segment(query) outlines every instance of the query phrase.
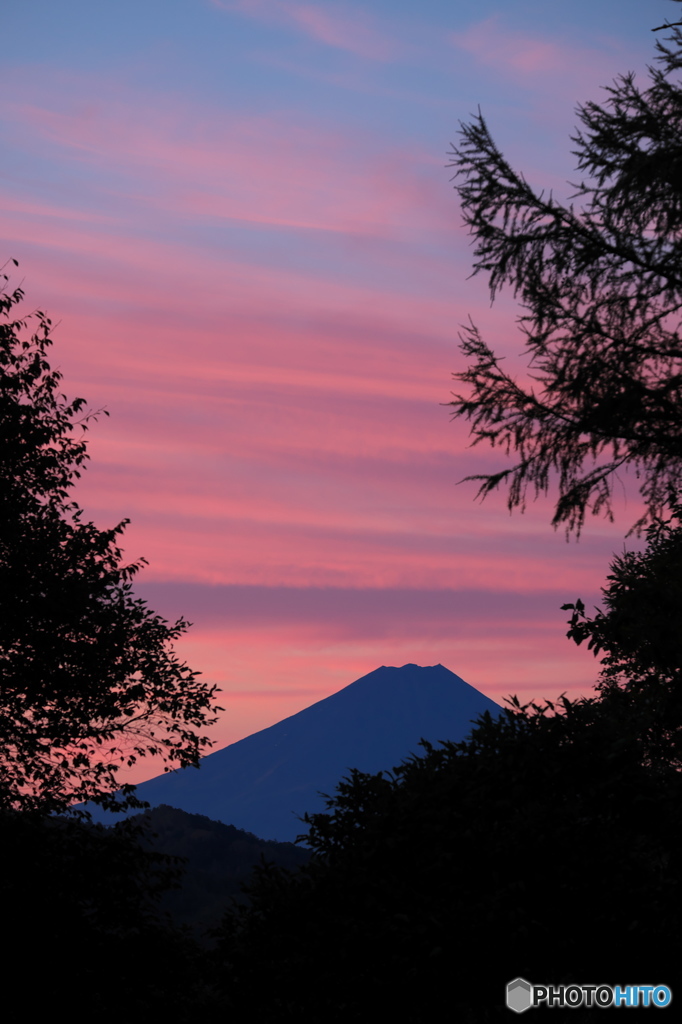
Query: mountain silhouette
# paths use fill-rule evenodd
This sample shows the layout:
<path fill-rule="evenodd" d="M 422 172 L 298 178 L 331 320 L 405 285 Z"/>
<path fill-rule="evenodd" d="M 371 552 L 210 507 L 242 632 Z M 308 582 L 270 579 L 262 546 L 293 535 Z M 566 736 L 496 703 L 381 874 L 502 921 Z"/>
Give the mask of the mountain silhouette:
<path fill-rule="evenodd" d="M 137 786 L 137 795 L 154 807 L 165 804 L 246 830 L 262 838 L 290 842 L 305 830 L 300 816 L 325 809 L 323 793 L 332 794 L 337 784 L 353 768 L 370 773 L 391 769 L 413 753 L 419 753 L 419 741 L 462 740 L 469 732 L 472 720 L 487 711 L 498 715 L 500 706 L 440 664 L 429 668 L 408 664 L 399 668 L 382 666 L 329 697 L 280 722 L 201 758 L 200 770 L 190 768 L 162 775 Z M 120 818 L 89 806 L 95 820 L 109 823 Z"/>
<path fill-rule="evenodd" d="M 201 942 L 209 941 L 208 929 L 217 927 L 227 907 L 234 901 L 241 903 L 249 902 L 241 886 L 250 882 L 253 869 L 264 858 L 271 863 L 292 872 L 309 861 L 312 851 L 299 845 L 264 840 L 232 826 L 210 820 L 203 816 L 162 805 L 151 810 L 134 816 L 132 820 L 144 828 L 143 845 L 160 853 L 185 860 L 181 876 L 174 887 L 164 891 L 161 902 L 162 910 L 168 911 L 177 924 L 188 926 Z"/>

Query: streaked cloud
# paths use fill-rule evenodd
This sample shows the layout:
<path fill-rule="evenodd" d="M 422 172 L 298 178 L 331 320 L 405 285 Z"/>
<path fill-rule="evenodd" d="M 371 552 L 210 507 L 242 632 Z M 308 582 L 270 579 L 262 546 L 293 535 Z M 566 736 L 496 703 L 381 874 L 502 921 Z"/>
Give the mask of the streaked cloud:
<path fill-rule="evenodd" d="M 451 38 L 456 46 L 471 54 L 484 63 L 499 70 L 508 70 L 529 74 L 561 71 L 574 65 L 577 55 L 574 49 L 551 39 L 544 39 L 516 31 L 504 24 L 500 15 L 495 15 L 470 26 L 465 31 L 453 33 Z M 584 59 L 584 55 L 580 53 L 580 64 Z"/>
<path fill-rule="evenodd" d="M 103 175 L 108 189 L 124 198 L 200 222 L 228 222 L 365 236 L 390 237 L 400 233 L 437 229 L 450 200 L 442 184 L 441 164 L 425 151 L 397 149 L 389 138 L 382 141 L 288 113 L 247 117 L 216 109 L 203 111 L 200 117 L 171 98 L 150 94 L 143 100 L 124 94 L 108 95 L 99 84 L 70 77 L 65 81 L 57 78 L 49 95 L 37 96 L 33 103 L 5 104 L 5 116 L 13 122 L 18 142 L 29 152 L 53 150 L 56 161 L 82 164 L 94 182 Z M 82 93 L 104 93 L 95 104 L 82 104 Z"/>
<path fill-rule="evenodd" d="M 561 588 L 525 594 L 497 589 L 372 588 L 217 586 L 153 583 L 138 588 L 151 605 L 173 619 L 180 607 L 195 624 L 180 644 L 181 655 L 192 663 L 200 653 L 207 677 L 222 689 L 221 702 L 238 714 L 238 725 L 227 714 L 213 734 L 217 744 L 224 745 L 299 711 L 382 664 L 444 664 L 500 703 L 513 693 L 524 700 L 590 693 L 597 666 L 593 655 L 560 636 L 567 614 L 559 609 L 566 597 Z M 314 685 L 325 678 L 327 686 Z"/>
<path fill-rule="evenodd" d="M 510 16 L 496 13 L 470 25 L 465 30 L 452 33 L 450 38 L 456 49 L 466 52 L 478 63 L 502 78 L 512 79 L 524 87 L 540 87 L 534 100 L 541 108 L 559 97 L 573 98 L 573 105 L 589 92 L 595 100 L 599 95 L 598 90 L 624 69 L 624 64 L 632 55 L 624 52 L 616 39 L 602 37 L 585 46 L 562 39 L 554 33 L 519 30 L 510 25 Z"/>
<path fill-rule="evenodd" d="M 616 525 L 591 522 L 580 545 L 568 545 L 550 529 L 548 500 L 510 518 L 502 493 L 476 505 L 476 485 L 456 481 L 505 464 L 503 453 L 469 447 L 467 426 L 448 419 L 452 372 L 463 368 L 456 335 L 470 314 L 513 372 L 527 374 L 514 296 L 503 294 L 492 310 L 484 278 L 469 279 L 472 253 L 444 164 L 455 124 L 481 101 L 512 160 L 544 188 L 562 184 L 572 171 L 553 143 L 561 104 L 571 114 L 575 100 L 626 67 L 627 33 L 612 46 L 591 29 L 567 43 L 550 10 L 539 27 L 516 8 L 513 25 L 484 1 L 477 24 L 467 26 L 461 5 L 409 5 L 251 0 L 178 6 L 159 29 L 153 9 L 120 0 L 132 29 L 114 36 L 96 5 L 76 35 L 56 14 L 49 33 L 18 5 L 12 16 L 41 38 L 41 60 L 8 43 L 0 105 L 6 148 L 0 190 L 0 248 L 18 259 L 29 310 L 39 305 L 57 322 L 52 358 L 64 374 L 64 390 L 112 413 L 88 432 L 92 460 L 77 489 L 85 514 L 105 528 L 129 516 L 124 557 L 151 563 L 139 577 L 140 592 L 172 619 L 185 614 L 195 625 L 181 644 L 181 655 L 224 689 L 226 712 L 217 734 L 222 743 L 267 726 L 382 664 L 441 662 L 497 699 L 516 690 L 527 697 L 590 688 L 595 662 L 566 640 L 562 601 L 594 595 L 636 511 L 623 503 Z"/>
<path fill-rule="evenodd" d="M 369 15 L 366 9 L 348 5 L 328 2 L 324 4 L 298 3 L 286 0 L 212 0 L 214 6 L 229 12 L 238 13 L 273 25 L 294 28 L 315 41 L 334 48 L 347 51 L 355 55 L 373 60 L 386 61 L 396 56 L 400 49 L 398 43 L 389 36 L 386 27 L 380 28 L 376 19 Z"/>

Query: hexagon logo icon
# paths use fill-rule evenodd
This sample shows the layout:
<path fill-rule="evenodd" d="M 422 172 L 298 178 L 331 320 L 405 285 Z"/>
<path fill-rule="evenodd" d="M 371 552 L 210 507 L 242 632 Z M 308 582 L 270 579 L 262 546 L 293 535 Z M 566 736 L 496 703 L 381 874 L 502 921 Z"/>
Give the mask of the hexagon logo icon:
<path fill-rule="evenodd" d="M 532 1004 L 532 992 L 531 985 L 524 978 L 518 978 L 508 983 L 506 995 L 506 1003 L 507 1007 L 517 1013 L 521 1013 L 530 1008 Z"/>

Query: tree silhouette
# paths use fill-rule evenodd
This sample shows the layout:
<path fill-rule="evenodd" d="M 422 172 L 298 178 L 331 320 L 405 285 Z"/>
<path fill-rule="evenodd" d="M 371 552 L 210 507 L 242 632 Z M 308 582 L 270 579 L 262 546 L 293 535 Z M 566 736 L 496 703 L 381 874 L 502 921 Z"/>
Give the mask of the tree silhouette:
<path fill-rule="evenodd" d="M 665 507 L 669 488 L 682 482 L 682 344 L 679 315 L 682 304 L 682 145 L 682 29 L 670 25 L 667 43 L 657 41 L 657 67 L 649 67 L 649 85 L 641 91 L 630 72 L 611 85 L 605 106 L 590 102 L 578 109 L 581 126 L 574 138 L 579 170 L 589 177 L 574 187 L 583 207 L 563 206 L 550 195 L 535 192 L 498 151 L 482 115 L 460 128 L 461 143 L 453 148 L 452 165 L 466 223 L 475 239 L 474 273 L 487 273 L 492 297 L 509 284 L 526 310 L 518 320 L 526 339 L 532 385 L 523 386 L 506 372 L 473 323 L 462 334 L 462 350 L 471 363 L 454 378 L 469 386 L 468 393 L 455 395 L 453 416 L 469 420 L 474 444 L 485 441 L 517 456 L 513 466 L 492 474 L 475 474 L 481 498 L 505 484 L 509 509 L 525 506 L 527 495 L 545 493 L 557 482 L 559 494 L 552 523 L 579 534 L 587 511 L 610 515 L 613 480 L 619 468 L 632 467 L 640 481 L 646 511 L 634 528 L 640 529 Z"/>
<path fill-rule="evenodd" d="M 131 593 L 131 581 L 143 563 L 124 564 L 118 542 L 128 520 L 106 531 L 82 520 L 83 512 L 69 494 L 87 459 L 84 433 L 91 418 L 81 397 L 69 402 L 60 392 L 61 374 L 48 365 L 51 322 L 41 311 L 12 321 L 13 310 L 23 299 L 22 289 L 0 293 L 0 424 L 3 439 L 0 464 L 0 808 L 62 811 L 76 800 L 93 800 L 113 809 L 126 803 L 113 795 L 119 770 L 147 754 L 160 755 L 173 765 L 195 765 L 207 740 L 199 731 L 214 721 L 214 688 L 204 683 L 173 652 L 172 643 L 189 625 L 182 619 L 170 625 Z M 137 807 L 129 786 L 122 789 L 130 803 Z"/>
<path fill-rule="evenodd" d="M 675 976 L 680 894 L 680 772 L 669 766 L 643 764 L 638 721 L 627 693 L 618 700 L 565 701 L 511 708 L 497 719 L 484 715 L 466 741 L 431 747 L 389 772 L 370 775 L 355 771 L 340 783 L 324 814 L 311 815 L 308 841 L 316 856 L 292 877 L 272 867 L 263 871 L 250 890 L 252 905 L 232 911 L 225 919 L 216 952 L 217 982 L 234 1013 L 249 1010 L 261 1021 L 366 1021 L 378 1016 L 427 1024 L 447 1005 L 452 1018 L 472 1024 L 509 1017 L 504 1004 L 505 983 L 520 975 L 538 984 L 616 983 L 620 976 L 656 976 L 669 984 Z M 259 984 L 263 963 L 268 963 L 268 986 Z M 600 1011 L 582 1011 L 581 1019 L 599 1019 Z"/>
<path fill-rule="evenodd" d="M 480 478 L 482 495 L 507 482 L 510 507 L 523 506 L 528 488 L 544 493 L 557 473 L 560 491 L 553 522 L 579 533 L 587 510 L 609 513 L 612 478 L 621 465 L 640 473 L 648 523 L 646 550 L 615 559 L 604 595 L 606 610 L 589 619 L 581 602 L 573 604 L 569 636 L 605 656 L 597 696 L 523 705 L 516 700 L 498 718 L 483 715 L 465 741 L 432 747 L 387 772 L 370 775 L 353 770 L 328 801 L 327 812 L 307 817 L 313 859 L 295 876 L 264 868 L 250 891 L 252 904 L 226 915 L 215 956 L 216 983 L 234 1012 L 250 1011 L 266 1021 L 365 1021 L 379 1016 L 425 1024 L 444 1012 L 466 1024 L 507 1019 L 504 985 L 517 976 L 552 985 L 619 984 L 626 977 L 674 978 L 680 925 L 682 808 L 680 744 L 682 508 L 670 489 L 682 476 L 682 346 L 675 318 L 682 303 L 681 245 L 682 217 L 682 89 L 669 78 L 682 64 L 682 33 L 672 25 L 671 45 L 658 47 L 664 71 L 652 71 L 652 87 L 641 95 L 628 75 L 615 84 L 607 110 L 590 103 L 580 112 L 587 135 L 577 137 L 580 165 L 597 183 L 578 187 L 589 203 L 580 214 L 534 193 L 498 152 L 481 117 L 463 129 L 464 144 L 455 154 L 465 215 L 477 239 L 476 270 L 489 272 L 492 292 L 510 282 L 527 308 L 523 320 L 538 393 L 511 380 L 472 325 L 462 343 L 474 366 L 457 376 L 473 390 L 453 403 L 456 414 L 470 419 L 475 443 L 486 440 L 520 456 L 514 468 Z M 581 1020 L 601 1020 L 601 1009 L 582 1009 Z M 573 1010 L 553 1009 L 557 1021 L 574 1019 Z M 268 964 L 268 987 L 261 984 L 263 962 Z M 671 519 L 659 514 L 670 503 Z"/>
<path fill-rule="evenodd" d="M 563 606 L 573 612 L 569 636 L 579 644 L 586 640 L 595 654 L 605 654 L 601 688 L 608 688 L 610 681 L 622 679 L 641 679 L 653 676 L 672 685 L 679 684 L 682 673 L 682 503 L 672 499 L 670 517 L 656 520 L 647 528 L 647 545 L 644 551 L 628 551 L 614 558 L 603 594 L 606 611 L 600 611 L 592 618 L 586 617 L 583 602 Z"/>
<path fill-rule="evenodd" d="M 642 757 L 651 765 L 682 768 L 682 503 L 672 498 L 670 517 L 654 520 L 647 529 L 647 547 L 641 552 L 629 551 L 615 558 L 603 590 L 604 608 L 589 618 L 582 601 L 562 606 L 572 612 L 568 635 L 578 644 L 587 641 L 588 647 L 603 659 L 597 689 L 608 706 L 627 705 L 638 722 Z"/>

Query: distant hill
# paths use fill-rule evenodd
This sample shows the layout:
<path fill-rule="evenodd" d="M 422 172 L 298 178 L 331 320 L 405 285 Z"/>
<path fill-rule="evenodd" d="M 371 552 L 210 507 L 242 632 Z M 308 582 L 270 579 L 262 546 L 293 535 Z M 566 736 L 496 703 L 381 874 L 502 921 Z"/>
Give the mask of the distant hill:
<path fill-rule="evenodd" d="M 183 858 L 185 865 L 179 888 L 165 893 L 162 905 L 178 923 L 188 925 L 200 939 L 209 929 L 218 925 L 223 913 L 232 900 L 245 901 L 241 888 L 251 877 L 254 866 L 264 860 L 290 870 L 295 870 L 310 859 L 310 851 L 292 844 L 262 840 L 252 834 L 223 823 L 212 821 L 203 816 L 163 805 L 133 817 L 134 821 L 145 826 L 146 843 L 160 853 Z"/>
<path fill-rule="evenodd" d="M 419 741 L 423 738 L 435 744 L 442 740 L 460 741 L 468 734 L 472 721 L 486 711 L 496 715 L 501 707 L 443 666 L 421 667 L 410 663 L 402 667 L 380 667 L 335 694 L 278 723 L 202 758 L 199 771 L 191 768 L 159 776 L 138 786 L 137 795 L 153 807 L 165 804 L 246 830 L 264 838 L 293 841 L 304 829 L 300 819 L 304 813 L 324 810 L 325 802 L 320 793 L 331 793 L 351 768 L 370 773 L 389 769 L 419 750 Z M 94 819 L 108 823 L 118 818 L 91 808 Z"/>

